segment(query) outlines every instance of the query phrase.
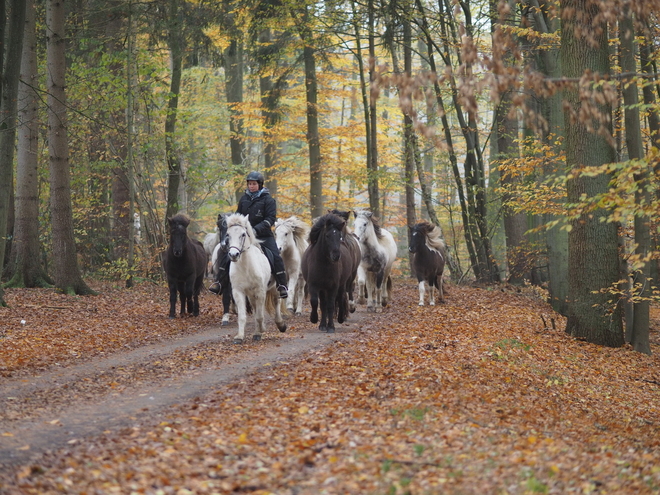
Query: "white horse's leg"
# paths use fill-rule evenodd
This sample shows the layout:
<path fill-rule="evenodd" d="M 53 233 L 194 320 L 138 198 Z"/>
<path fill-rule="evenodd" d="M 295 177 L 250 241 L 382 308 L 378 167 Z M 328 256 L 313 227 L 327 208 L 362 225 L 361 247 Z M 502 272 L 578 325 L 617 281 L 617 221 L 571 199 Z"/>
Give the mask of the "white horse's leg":
<path fill-rule="evenodd" d="M 419 306 L 424 306 L 425 302 L 425 283 L 422 279 L 422 281 L 419 281 L 418 285 L 419 289 Z"/>
<path fill-rule="evenodd" d="M 247 318 L 246 299 L 245 294 L 233 288 L 232 292 L 238 316 L 238 332 L 234 338 L 234 343 L 239 344 L 243 343 L 245 334 L 245 327 Z"/>
<path fill-rule="evenodd" d="M 275 309 L 275 316 L 274 314 L 275 322 L 277 327 L 280 332 L 286 332 L 287 326 L 283 319 L 281 310 L 281 306 L 279 303 L 279 293 L 275 290 L 271 290 L 266 297 L 271 298 L 271 302 Z"/>
<path fill-rule="evenodd" d="M 286 307 L 290 312 L 294 312 L 295 308 L 295 304 L 298 274 L 299 273 L 292 273 L 288 280 L 288 290 L 290 295 L 287 299 Z"/>
<path fill-rule="evenodd" d="M 222 325 L 228 325 L 230 320 L 230 316 L 228 313 L 224 313 L 222 319 Z"/>
<path fill-rule="evenodd" d="M 367 302 L 365 299 L 366 278 L 366 274 L 364 269 L 361 264 L 358 268 L 356 277 L 357 279 L 357 304 L 366 304 Z"/>
<path fill-rule="evenodd" d="M 295 315 L 298 316 L 302 315 L 303 302 L 304 298 L 304 281 L 300 272 L 297 278 L 296 290 L 294 293 L 295 303 L 294 308 L 295 306 Z"/>
<path fill-rule="evenodd" d="M 367 272 L 367 280 L 366 284 L 367 292 L 367 312 L 375 312 L 375 307 L 377 294 L 377 290 L 375 280 L 375 275 L 371 272 Z"/>
<path fill-rule="evenodd" d="M 252 336 L 254 341 L 261 340 L 262 333 L 264 332 L 264 321 L 265 297 L 260 294 L 255 294 L 253 298 L 253 308 L 255 319 L 255 334 Z M 279 305 L 276 305 L 278 309 L 279 311 Z"/>
<path fill-rule="evenodd" d="M 434 306 L 435 304 L 435 298 L 436 288 L 434 285 L 430 285 L 429 288 L 429 293 L 430 291 L 429 298 L 429 305 Z"/>

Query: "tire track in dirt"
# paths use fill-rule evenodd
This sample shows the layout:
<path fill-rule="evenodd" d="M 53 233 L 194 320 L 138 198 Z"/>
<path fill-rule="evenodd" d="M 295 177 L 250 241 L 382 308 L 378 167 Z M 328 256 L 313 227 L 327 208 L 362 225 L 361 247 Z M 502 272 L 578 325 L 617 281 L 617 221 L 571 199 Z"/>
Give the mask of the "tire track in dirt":
<path fill-rule="evenodd" d="M 76 443 L 87 437 L 132 426 L 145 416 L 165 416 L 168 407 L 198 398 L 249 374 L 267 371 L 274 365 L 289 365 L 303 354 L 357 335 L 363 327 L 374 324 L 378 317 L 359 309 L 333 334 L 321 333 L 303 317 L 289 319 L 292 331 L 282 334 L 269 331 L 261 342 L 250 342 L 240 346 L 231 345 L 231 339 L 237 324 L 221 327 L 211 327 L 201 332 L 113 354 L 105 358 L 32 376 L 13 379 L 0 384 L 0 425 L 0 466 L 5 467 L 25 463 L 41 455 Z M 181 362 L 195 363 L 181 373 Z M 169 359 L 174 363 L 171 368 L 160 366 Z M 134 374 L 145 370 L 140 379 L 135 379 Z"/>

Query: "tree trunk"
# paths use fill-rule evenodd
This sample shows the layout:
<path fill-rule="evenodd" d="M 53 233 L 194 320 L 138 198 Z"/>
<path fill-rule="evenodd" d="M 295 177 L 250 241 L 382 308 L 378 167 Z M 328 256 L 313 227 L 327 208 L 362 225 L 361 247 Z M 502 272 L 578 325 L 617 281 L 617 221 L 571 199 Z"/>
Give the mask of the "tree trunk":
<path fill-rule="evenodd" d="M 166 218 L 170 218 L 181 210 L 179 191 L 182 180 L 182 169 L 180 159 L 177 152 L 175 135 L 178 109 L 178 100 L 182 75 L 183 46 L 181 37 L 182 23 L 178 0 L 169 0 L 169 21 L 168 42 L 171 54 L 171 80 L 167 114 L 165 124 L 165 147 L 168 170 L 168 184 Z"/>
<path fill-rule="evenodd" d="M 566 331 L 573 336 L 601 345 L 620 346 L 624 343 L 623 338 L 620 304 L 609 292 L 617 285 L 619 277 L 619 262 L 617 244 L 617 226 L 611 222 L 606 222 L 607 212 L 599 209 L 590 214 L 583 214 L 577 219 L 572 221 L 569 236 L 569 306 Z M 566 88 L 564 94 L 567 103 L 564 112 L 566 135 L 566 163 L 573 176 L 567 182 L 568 203 L 578 203 L 582 195 L 590 197 L 607 191 L 610 177 L 604 174 L 594 177 L 580 175 L 580 168 L 600 165 L 615 161 L 614 149 L 603 133 L 589 132 L 588 125 L 598 130 L 611 133 L 611 104 L 597 104 L 595 98 L 586 99 L 583 92 L 596 91 L 587 81 L 582 81 L 579 87 L 573 85 Z M 565 78 L 581 79 L 586 69 L 605 77 L 609 72 L 607 26 L 598 17 L 601 13 L 597 4 L 588 0 L 561 0 L 562 27 L 561 44 L 562 73 Z M 579 117 L 582 112 L 592 116 L 596 110 L 601 116 L 588 117 L 591 121 Z"/>
<path fill-rule="evenodd" d="M 11 0 L 10 22 L 6 52 L 2 69 L 2 91 L 0 95 L 0 274 L 3 273 L 7 249 L 7 240 L 12 234 L 13 226 L 9 217 L 13 218 L 13 206 L 11 200 L 13 188 L 13 169 L 16 129 L 17 101 L 23 39 L 23 33 L 25 25 L 26 5 L 25 0 Z M 0 55 L 4 55 L 1 50 Z"/>
<path fill-rule="evenodd" d="M 85 295 L 94 293 L 82 280 L 77 262 L 77 255 L 74 237 L 70 181 L 70 168 L 69 161 L 65 83 L 66 66 L 65 51 L 65 8 L 63 0 L 47 0 L 46 6 L 48 34 L 47 41 L 48 138 L 50 165 L 50 206 L 52 221 L 53 243 L 53 262 L 55 286 L 64 293 Z"/>
<path fill-rule="evenodd" d="M 647 215 L 640 212 L 634 216 L 635 246 L 636 263 L 643 264 L 633 272 L 633 319 L 631 328 L 631 332 L 627 339 L 636 351 L 651 355 L 649 338 L 650 300 L 651 295 L 650 260 L 646 259 L 651 251 L 650 222 Z M 641 160 L 643 156 L 643 147 L 640 123 L 638 86 L 633 78 L 622 81 L 622 86 L 626 143 L 630 160 Z M 619 23 L 621 50 L 621 69 L 623 73 L 635 73 L 637 68 L 635 59 L 633 19 L 630 4 L 625 3 Z M 651 195 L 649 191 L 650 172 L 645 165 L 641 172 L 635 176 L 637 187 L 635 194 L 635 205 L 640 206 L 651 204 Z"/>
<path fill-rule="evenodd" d="M 307 139 L 309 150 L 310 188 L 310 202 L 312 219 L 321 216 L 324 212 L 323 183 L 318 116 L 318 86 L 316 72 L 315 42 L 311 31 L 308 25 L 310 18 L 309 7 L 305 7 L 299 31 L 304 44 L 303 53 L 305 72 L 307 131 Z"/>
<path fill-rule="evenodd" d="M 375 11 L 374 0 L 368 0 L 368 19 L 369 31 L 368 35 L 369 51 L 369 78 L 370 86 L 369 109 L 369 125 L 370 135 L 368 143 L 369 147 L 369 161 L 367 165 L 367 178 L 370 208 L 372 212 L 376 217 L 380 217 L 380 206 L 378 152 L 377 105 L 376 70 L 375 41 Z"/>
<path fill-rule="evenodd" d="M 16 222 L 11 258 L 12 262 L 11 279 L 7 285 L 14 287 L 45 287 L 52 284 L 40 262 L 39 221 L 38 136 L 39 129 L 38 112 L 39 101 L 37 63 L 36 18 L 34 0 L 26 0 L 26 14 L 21 66 L 21 72 L 18 98 L 19 104 L 19 113 L 17 167 Z"/>

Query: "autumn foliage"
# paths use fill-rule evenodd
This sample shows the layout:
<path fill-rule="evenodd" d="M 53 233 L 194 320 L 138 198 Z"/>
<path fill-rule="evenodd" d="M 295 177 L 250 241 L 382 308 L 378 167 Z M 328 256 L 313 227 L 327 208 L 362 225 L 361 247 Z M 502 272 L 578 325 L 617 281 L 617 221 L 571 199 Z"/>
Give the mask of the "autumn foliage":
<path fill-rule="evenodd" d="M 660 457 L 658 352 L 646 357 L 627 348 L 611 349 L 577 341 L 563 334 L 564 322 L 544 303 L 540 293 L 499 288 L 451 287 L 444 306 L 418 307 L 416 285 L 408 280 L 397 280 L 392 305 L 376 315 L 366 315 L 355 327 L 338 329 L 346 338 L 294 361 L 276 365 L 168 411 L 166 420 L 142 421 L 130 429 L 90 439 L 32 463 L 0 474 L 1 493 L 231 493 L 280 494 L 357 493 L 372 494 L 435 493 L 656 493 L 660 488 Z M 146 286 L 129 291 L 113 289 L 95 297 L 75 298 L 41 290 L 9 290 L 10 308 L 0 308 L 3 323 L 0 350 L 2 373 L 16 376 L 34 372 L 57 361 L 62 366 L 103 353 L 108 354 L 218 324 L 218 311 L 206 297 L 200 319 L 166 319 L 166 288 Z M 227 352 L 255 352 L 271 339 L 293 338 L 315 331 L 302 316 L 284 338 L 276 330 L 264 336 L 265 343 L 226 346 Z M 652 347 L 658 346 L 657 319 L 653 319 Z M 187 360 L 186 369 L 195 366 L 194 360 Z M 43 318 L 28 319 L 39 311 Z"/>

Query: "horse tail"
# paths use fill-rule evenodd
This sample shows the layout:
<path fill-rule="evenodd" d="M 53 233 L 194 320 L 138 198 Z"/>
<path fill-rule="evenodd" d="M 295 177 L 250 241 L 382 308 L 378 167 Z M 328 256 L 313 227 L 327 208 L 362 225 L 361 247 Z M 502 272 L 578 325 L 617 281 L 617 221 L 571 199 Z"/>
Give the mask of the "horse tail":
<path fill-rule="evenodd" d="M 276 311 L 276 305 L 280 305 L 281 301 L 277 292 L 273 290 L 268 290 L 266 296 L 265 307 L 266 311 L 269 315 L 274 316 Z M 288 311 L 285 305 L 281 305 L 280 310 L 282 315 L 289 315 Z"/>

